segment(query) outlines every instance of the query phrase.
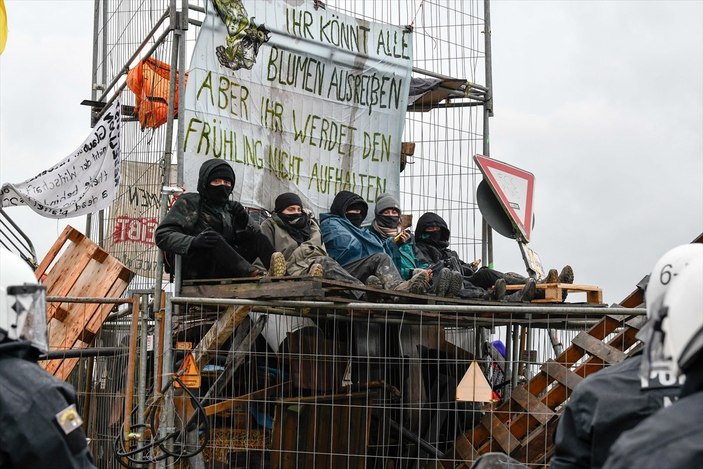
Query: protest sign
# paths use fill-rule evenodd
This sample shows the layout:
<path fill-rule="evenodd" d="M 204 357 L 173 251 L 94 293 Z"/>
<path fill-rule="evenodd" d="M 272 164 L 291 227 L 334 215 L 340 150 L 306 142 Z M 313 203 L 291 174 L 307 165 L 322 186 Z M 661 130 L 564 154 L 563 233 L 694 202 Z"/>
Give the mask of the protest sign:
<path fill-rule="evenodd" d="M 95 212 L 108 207 L 115 197 L 120 180 L 120 144 L 121 118 L 119 101 L 115 101 L 104 113 L 83 143 L 68 156 L 58 163 L 34 177 L 18 184 L 4 183 L 0 192 L 0 206 L 5 207 L 26 205 L 39 214 L 49 218 L 69 218 Z"/>
<path fill-rule="evenodd" d="M 283 192 L 298 192 L 306 206 L 317 212 L 327 211 L 335 194 L 343 189 L 356 192 L 372 205 L 378 195 L 385 192 L 398 193 L 400 148 L 412 66 L 412 34 L 409 29 L 358 19 L 329 9 L 315 8 L 313 2 L 265 2 L 245 0 L 218 12 L 211 2 L 195 45 L 186 93 L 184 119 L 184 175 L 187 190 L 196 190 L 199 166 L 207 159 L 220 158 L 230 163 L 236 175 L 234 197 L 246 205 L 271 209 L 276 196 Z"/>

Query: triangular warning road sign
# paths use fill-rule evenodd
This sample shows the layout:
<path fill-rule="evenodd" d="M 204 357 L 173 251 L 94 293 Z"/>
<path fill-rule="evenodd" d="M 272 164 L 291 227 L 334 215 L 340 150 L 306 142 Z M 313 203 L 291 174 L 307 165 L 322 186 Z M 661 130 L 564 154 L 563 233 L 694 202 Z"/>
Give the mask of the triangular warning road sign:
<path fill-rule="evenodd" d="M 534 174 L 496 160 L 475 154 L 474 159 L 489 185 L 493 191 L 516 228 L 519 234 L 526 243 L 530 241 L 533 211 Z"/>
<path fill-rule="evenodd" d="M 492 390 L 484 375 L 478 365 L 476 361 L 472 361 L 466 373 L 457 387 L 456 394 L 456 400 L 467 402 L 490 402 L 492 399 Z"/>
<path fill-rule="evenodd" d="M 178 377 L 185 387 L 192 389 L 201 387 L 201 376 L 196 362 L 191 351 L 188 351 L 178 371 L 184 370 L 184 373 Z M 177 381 L 174 385 L 176 387 L 181 387 Z"/>

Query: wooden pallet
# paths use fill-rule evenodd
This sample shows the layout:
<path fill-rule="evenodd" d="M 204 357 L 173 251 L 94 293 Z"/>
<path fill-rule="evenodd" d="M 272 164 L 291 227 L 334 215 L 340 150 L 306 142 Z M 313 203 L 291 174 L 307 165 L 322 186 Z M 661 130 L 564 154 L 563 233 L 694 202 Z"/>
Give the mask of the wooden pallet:
<path fill-rule="evenodd" d="M 503 452 L 526 464 L 547 464 L 554 451 L 554 433 L 562 407 L 575 387 L 587 376 L 600 370 L 608 365 L 618 363 L 626 357 L 626 353 L 637 341 L 635 336 L 644 320 L 642 317 L 606 316 L 589 330 L 580 333 L 560 356 L 543 364 L 540 371 L 525 385 L 515 388 L 507 400 L 496 409 L 491 405 L 484 407 L 485 415 L 480 424 L 458 436 L 454 445 L 443 457 L 442 467 L 468 469 L 479 455 L 489 452 Z M 620 304 L 625 307 L 636 307 L 644 301 L 640 292 L 634 292 Z M 607 343 L 603 341 L 614 333 Z"/>
<path fill-rule="evenodd" d="M 100 298 L 120 297 L 127 288 L 134 274 L 126 267 L 73 227 L 67 226 L 42 261 L 35 274 L 46 287 L 48 297 L 77 297 Z M 83 303 L 66 303 L 50 302 L 47 308 L 49 350 L 61 350 L 86 348 L 92 341 L 115 304 Z M 78 358 L 48 360 L 42 363 L 46 370 L 58 377 L 65 380 L 78 362 Z"/>
<path fill-rule="evenodd" d="M 562 293 L 565 292 L 572 293 L 585 292 L 588 304 L 603 304 L 603 296 L 601 288 L 593 285 L 557 283 L 551 283 L 549 284 L 537 284 L 536 289 L 545 291 L 545 297 L 542 299 L 533 299 L 532 303 L 561 303 L 563 298 Z M 509 291 L 516 291 L 522 289 L 524 285 L 507 285 L 506 288 Z"/>

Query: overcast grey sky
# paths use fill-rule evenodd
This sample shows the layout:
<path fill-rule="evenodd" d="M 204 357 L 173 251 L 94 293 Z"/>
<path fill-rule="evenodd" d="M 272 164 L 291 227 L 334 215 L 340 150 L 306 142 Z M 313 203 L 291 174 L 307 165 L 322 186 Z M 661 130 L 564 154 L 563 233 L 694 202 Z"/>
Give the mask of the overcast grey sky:
<path fill-rule="evenodd" d="M 703 1 L 503 1 L 492 2 L 493 61 L 495 116 L 491 122 L 492 156 L 536 174 L 535 212 L 536 220 L 531 243 L 547 267 L 570 263 L 575 269 L 577 282 L 601 285 L 607 303 L 620 301 L 668 248 L 691 240 L 703 231 Z M 5 0 L 10 30 L 6 48 L 0 59 L 0 181 L 17 183 L 37 174 L 74 150 L 89 132 L 89 112 L 78 103 L 90 97 L 92 1 L 57 1 Z M 31 236 L 41 259 L 67 222 L 41 218 L 26 208 L 14 208 L 9 212 Z M 497 269 L 525 271 L 516 243 L 494 234 Z M 82 218 L 67 221 L 84 231 Z"/>

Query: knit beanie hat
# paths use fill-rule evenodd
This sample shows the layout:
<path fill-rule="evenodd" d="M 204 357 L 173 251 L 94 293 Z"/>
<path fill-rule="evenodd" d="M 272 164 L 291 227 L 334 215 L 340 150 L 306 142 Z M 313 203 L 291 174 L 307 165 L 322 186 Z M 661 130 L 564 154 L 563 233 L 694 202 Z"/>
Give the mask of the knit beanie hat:
<path fill-rule="evenodd" d="M 229 164 L 220 164 L 211 170 L 208 175 L 207 182 L 208 184 L 212 181 L 219 178 L 224 179 L 231 181 L 234 187 L 235 179 L 234 172 Z"/>
<path fill-rule="evenodd" d="M 380 195 L 376 201 L 375 210 L 375 215 L 378 216 L 385 210 L 391 208 L 395 208 L 400 213 L 402 213 L 400 208 L 399 203 L 390 193 L 385 193 Z"/>
<path fill-rule="evenodd" d="M 281 212 L 286 208 L 292 205 L 299 205 L 303 207 L 302 201 L 298 195 L 290 192 L 281 194 L 276 198 L 274 210 L 277 214 Z"/>

